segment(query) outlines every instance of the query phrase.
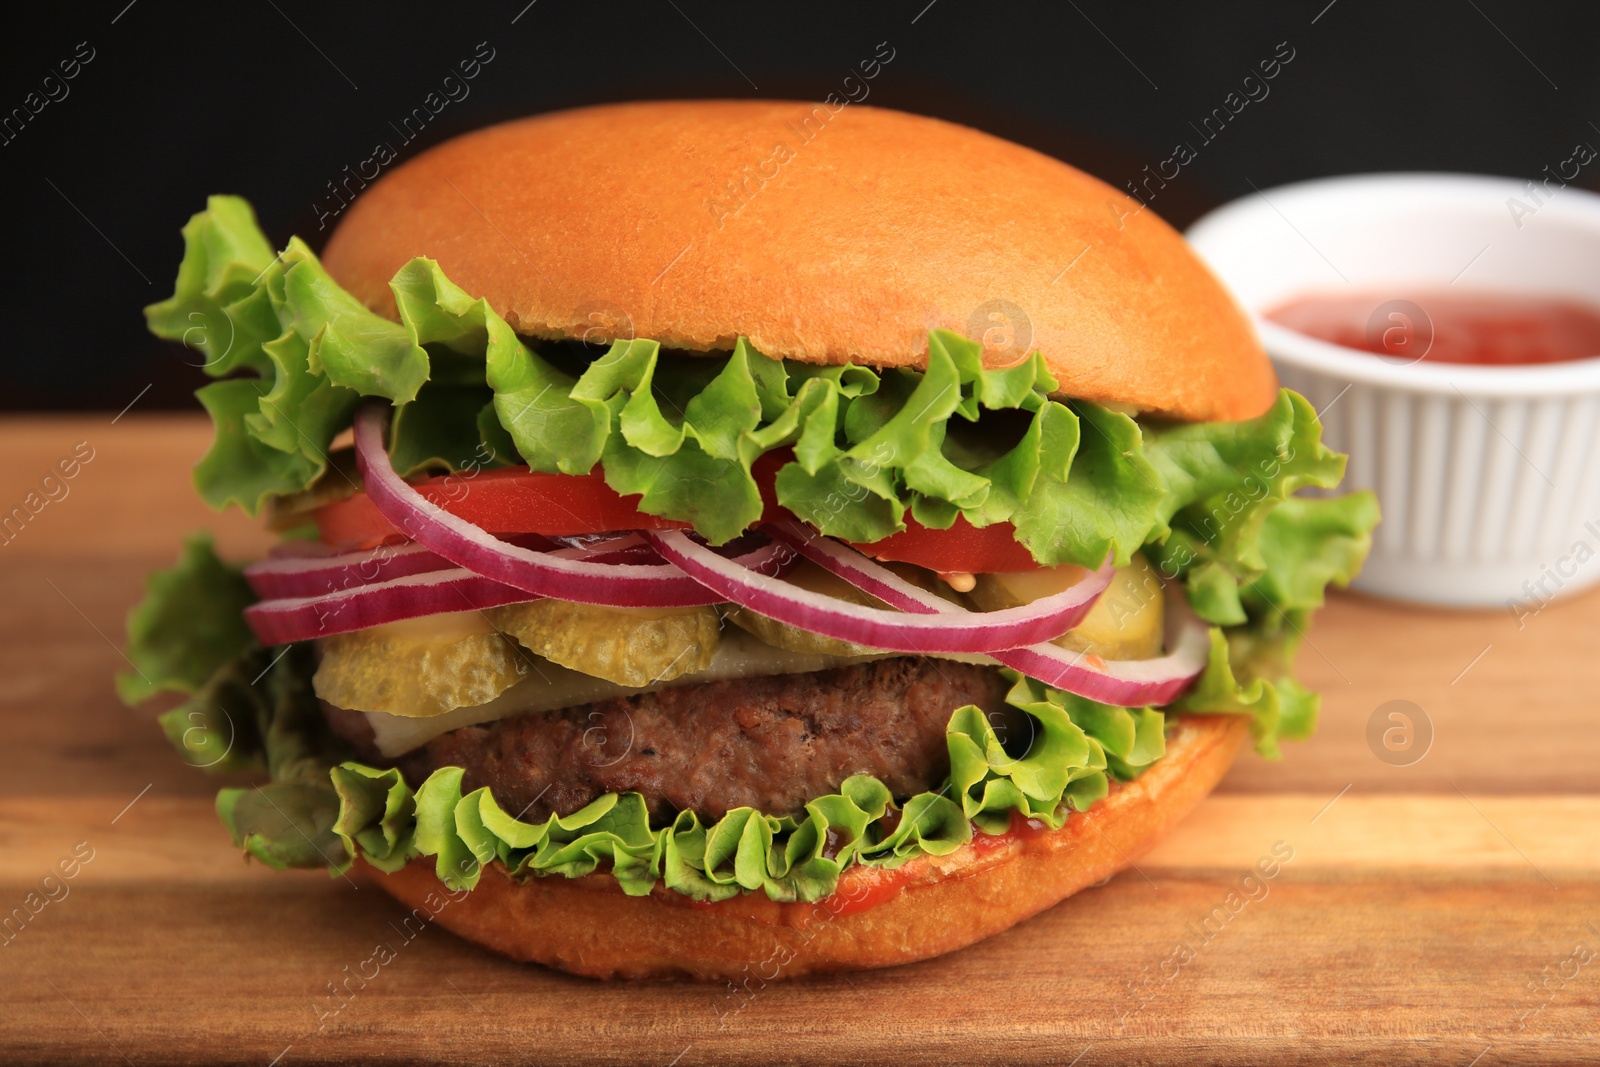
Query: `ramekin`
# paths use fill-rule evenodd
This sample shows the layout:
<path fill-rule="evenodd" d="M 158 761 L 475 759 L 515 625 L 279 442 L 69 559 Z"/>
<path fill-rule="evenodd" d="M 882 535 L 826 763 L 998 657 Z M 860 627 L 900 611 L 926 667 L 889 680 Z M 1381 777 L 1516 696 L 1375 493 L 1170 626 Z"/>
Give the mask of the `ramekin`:
<path fill-rule="evenodd" d="M 1284 384 L 1304 394 L 1321 413 L 1326 442 L 1350 455 L 1346 487 L 1375 489 L 1383 510 L 1370 558 L 1354 586 L 1366 592 L 1432 604 L 1508 608 L 1520 618 L 1549 602 L 1600 581 L 1600 358 L 1531 366 L 1490 367 L 1392 360 L 1314 339 L 1264 319 L 1263 313 L 1299 294 L 1348 290 L 1405 300 L 1420 291 L 1453 288 L 1576 298 L 1600 306 L 1600 196 L 1561 184 L 1451 174 L 1388 174 L 1333 178 L 1281 186 L 1239 199 L 1205 216 L 1188 231 L 1188 239 L 1248 310 Z"/>

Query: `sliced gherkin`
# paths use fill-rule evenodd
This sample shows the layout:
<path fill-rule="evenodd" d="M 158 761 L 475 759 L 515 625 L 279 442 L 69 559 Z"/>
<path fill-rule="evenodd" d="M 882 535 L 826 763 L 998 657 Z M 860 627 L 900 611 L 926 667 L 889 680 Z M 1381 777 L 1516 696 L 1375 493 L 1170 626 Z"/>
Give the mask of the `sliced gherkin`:
<path fill-rule="evenodd" d="M 786 624 L 744 608 L 732 604 L 723 606 L 724 618 L 769 645 L 800 653 L 850 657 L 881 654 L 881 650 L 859 645 L 819 634 Z M 796 586 L 831 596 L 852 603 L 880 608 L 886 605 L 843 579 L 807 560 L 802 560 L 784 576 L 784 580 Z"/>
<path fill-rule="evenodd" d="M 723 605 L 724 618 L 770 645 L 800 653 L 849 657 L 882 656 L 883 650 L 828 637 L 786 624 L 735 605 Z M 877 608 L 888 608 L 886 604 L 837 575 L 808 560 L 802 560 L 784 576 L 784 580 L 794 585 L 852 603 Z M 906 563 L 886 562 L 884 566 L 912 584 L 964 607 L 970 606 L 966 599 L 931 571 Z"/>
<path fill-rule="evenodd" d="M 719 645 L 721 624 L 714 607 L 644 611 L 616 609 L 552 599 L 545 599 L 491 609 L 486 613 L 494 625 L 533 652 L 563 666 L 626 686 L 642 687 L 705 669 Z"/>
<path fill-rule="evenodd" d="M 1161 578 L 1142 554 L 1134 554 L 1128 566 L 1117 569 L 1109 585 L 1079 625 L 1055 641 L 1059 646 L 1119 660 L 1154 658 L 1161 655 L 1163 646 L 1164 608 Z M 970 596 L 985 611 L 1018 606 L 1064 590 L 1088 573 L 1082 568 L 1068 565 L 1015 573 L 978 575 Z"/>
<path fill-rule="evenodd" d="M 340 707 L 360 711 L 375 711 L 409 717 L 430 717 L 458 708 L 488 703 L 518 681 L 528 670 L 527 656 L 511 640 L 484 627 L 484 632 L 430 632 L 414 627 L 380 627 L 321 639 L 321 659 L 312 681 L 318 697 Z"/>
<path fill-rule="evenodd" d="M 737 606 L 727 606 L 725 618 L 730 622 L 751 634 L 766 644 L 798 653 L 846 657 L 871 656 L 881 654 L 881 650 L 855 644 L 795 627 Z"/>

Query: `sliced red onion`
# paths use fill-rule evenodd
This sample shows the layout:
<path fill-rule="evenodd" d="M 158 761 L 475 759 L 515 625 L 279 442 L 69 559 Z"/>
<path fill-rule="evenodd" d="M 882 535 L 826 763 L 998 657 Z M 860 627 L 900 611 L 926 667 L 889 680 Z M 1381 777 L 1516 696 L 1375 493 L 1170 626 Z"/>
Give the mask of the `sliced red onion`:
<path fill-rule="evenodd" d="M 716 603 L 721 598 L 671 564 L 603 564 L 526 550 L 506 543 L 423 497 L 394 471 L 382 442 L 388 416 L 385 403 L 371 400 L 358 413 L 355 420 L 355 447 L 366 490 L 376 507 L 396 529 L 450 561 L 484 577 L 534 593 L 575 602 L 624 607 L 665 607 L 698 606 Z M 769 545 L 758 565 L 781 566 L 777 549 Z"/>
<path fill-rule="evenodd" d="M 1072 628 L 1087 614 L 1113 574 L 1109 563 L 1070 589 L 1022 607 L 982 613 L 961 611 L 948 616 L 936 610 L 910 613 L 858 605 L 755 574 L 697 544 L 681 531 L 642 531 L 661 555 L 726 599 L 783 623 L 840 640 L 891 651 L 919 653 L 986 653 L 1054 638 Z M 774 529 L 802 529 L 795 523 L 775 525 Z"/>
<path fill-rule="evenodd" d="M 298 552 L 279 554 L 246 566 L 243 573 L 252 590 L 263 599 L 282 597 L 313 597 L 403 576 L 453 568 L 455 564 L 414 541 L 357 551 L 316 554 Z M 580 550 L 564 553 L 570 558 L 604 562 L 660 561 L 644 540 L 635 533 L 623 531 L 588 537 Z M 506 542 L 535 550 L 553 549 L 558 542 L 538 534 L 507 535 Z"/>
<path fill-rule="evenodd" d="M 553 539 L 553 543 L 565 546 L 554 554 L 560 557 L 607 564 L 636 563 L 660 565 L 664 562 L 638 531 L 623 531 L 597 535 L 586 535 L 582 538 L 562 537 Z"/>
<path fill-rule="evenodd" d="M 644 546 L 645 542 L 636 531 L 610 531 L 612 532 L 566 535 L 553 535 L 549 540 L 562 547 L 584 549 L 599 547 L 616 548 L 614 547 Z"/>
<path fill-rule="evenodd" d="M 1210 647 L 1209 628 L 1189 610 L 1181 594 L 1168 599 L 1169 610 L 1178 615 L 1175 626 L 1169 627 L 1169 653 L 1163 657 L 1141 660 L 1106 660 L 1046 643 L 991 654 L 997 661 L 1053 687 L 1106 704 L 1132 707 L 1167 705 L 1183 694 L 1205 669 Z"/>
<path fill-rule="evenodd" d="M 243 573 L 253 591 L 262 598 L 287 597 L 312 597 L 359 585 L 366 585 L 409 575 L 452 568 L 451 562 L 418 544 L 405 543 L 327 556 L 281 556 L 257 562 L 245 567 Z"/>
<path fill-rule="evenodd" d="M 847 581 L 852 585 L 901 610 L 918 614 L 973 614 L 963 607 L 911 583 L 862 553 L 838 541 L 821 535 L 809 527 L 793 520 L 763 524 L 763 530 L 801 555 Z M 1113 572 L 1108 563 L 1087 580 L 1056 596 L 1088 594 L 1081 613 L 1067 625 L 1049 635 L 1052 639 L 1065 632 L 1085 616 L 1108 584 Z"/>
<path fill-rule="evenodd" d="M 1205 669 L 1209 651 L 1209 630 L 1179 594 L 1168 597 L 1169 643 L 1173 651 L 1156 659 L 1109 661 L 1047 643 L 989 653 L 994 660 L 1056 688 L 1103 703 L 1131 707 L 1168 704 L 1182 694 Z M 767 524 L 764 529 L 797 552 L 881 600 L 907 612 L 922 614 L 975 615 L 963 608 L 910 583 L 859 552 L 794 522 Z"/>
<path fill-rule="evenodd" d="M 243 614 L 261 644 L 268 646 L 325 637 L 425 615 L 487 608 L 539 599 L 524 590 L 494 582 L 462 568 L 450 568 L 389 579 L 318 596 L 266 600 L 246 608 Z"/>
<path fill-rule="evenodd" d="M 433 570 L 368 582 L 354 582 L 330 592 L 314 595 L 266 599 L 246 609 L 245 616 L 262 645 L 314 639 L 387 623 L 439 613 L 486 608 L 541 599 L 524 591 L 446 564 Z M 584 548 L 564 549 L 552 554 L 557 558 L 603 562 L 630 558 L 641 552 L 658 559 L 638 533 L 611 534 L 603 540 L 591 540 Z M 780 574 L 794 558 L 792 551 L 769 541 L 734 558 L 739 566 Z"/>

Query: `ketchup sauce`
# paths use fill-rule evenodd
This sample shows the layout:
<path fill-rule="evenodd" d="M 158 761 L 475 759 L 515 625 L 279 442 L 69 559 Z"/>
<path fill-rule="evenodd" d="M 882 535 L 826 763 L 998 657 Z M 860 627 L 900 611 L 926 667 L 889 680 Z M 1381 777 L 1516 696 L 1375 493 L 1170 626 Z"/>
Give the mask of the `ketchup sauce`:
<path fill-rule="evenodd" d="M 1499 293 L 1450 290 L 1414 293 L 1409 299 L 1395 299 L 1389 294 L 1308 294 L 1286 302 L 1266 314 L 1265 318 L 1300 333 L 1346 347 L 1411 362 L 1423 359 L 1442 363 L 1507 366 L 1552 363 L 1600 356 L 1600 308 L 1570 299 Z"/>

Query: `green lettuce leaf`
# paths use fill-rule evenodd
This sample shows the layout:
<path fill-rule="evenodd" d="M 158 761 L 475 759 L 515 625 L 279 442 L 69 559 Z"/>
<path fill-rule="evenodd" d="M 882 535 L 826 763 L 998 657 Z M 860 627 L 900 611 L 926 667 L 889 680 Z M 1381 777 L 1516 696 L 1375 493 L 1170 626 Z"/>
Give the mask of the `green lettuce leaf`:
<path fill-rule="evenodd" d="M 1362 491 L 1335 498 L 1289 498 L 1266 514 L 1254 548 L 1261 565 L 1247 586 L 1241 590 L 1241 602 L 1256 615 L 1312 610 L 1323 606 L 1328 585 L 1347 586 L 1358 572 L 1370 548 L 1372 531 L 1378 520 L 1378 502 L 1373 492 Z"/>
<path fill-rule="evenodd" d="M 1131 418 L 1084 402 L 1076 402 L 1079 445 L 1068 463 L 1048 463 L 1012 518 L 1019 538 L 1040 562 L 1069 562 L 1095 567 L 1109 555 L 1121 567 L 1148 538 L 1156 523 L 1156 510 L 1165 493 L 1154 468 L 1145 456 L 1140 426 Z M 1061 436 L 1066 434 L 1066 419 L 1045 425 L 1047 436 L 1053 425 L 1062 425 Z M 1041 449 L 1042 456 L 1051 454 L 1048 436 Z M 1062 456 L 1069 452 L 1065 445 L 1057 446 Z"/>
<path fill-rule="evenodd" d="M 128 614 L 126 657 L 135 670 L 118 674 L 116 684 L 119 697 L 131 707 L 160 692 L 171 690 L 194 695 L 220 669 L 228 665 L 256 643 L 241 613 L 256 599 L 238 568 L 224 563 L 215 555 L 209 534 L 197 534 L 189 538 L 175 567 L 153 573 L 147 581 L 145 598 Z"/>
<path fill-rule="evenodd" d="M 271 664 L 263 650 L 255 649 L 220 667 L 189 700 L 161 714 L 158 720 L 170 744 L 189 765 L 216 773 L 264 769 L 260 724 L 269 713 L 267 689 L 253 684 Z"/>
<path fill-rule="evenodd" d="M 519 462 L 519 458 L 501 442 L 486 435 L 498 429 L 498 422 L 488 427 L 482 418 L 492 401 L 492 393 L 485 385 L 448 385 L 430 381 L 420 389 L 416 400 L 399 408 L 392 423 L 389 445 L 391 463 L 404 477 L 426 472 L 441 473 L 497 467 Z"/>
<path fill-rule="evenodd" d="M 310 249 L 296 238 L 274 257 L 247 203 L 239 198 L 216 196 L 184 229 L 185 251 L 172 298 L 146 308 L 147 325 L 156 336 L 181 341 L 205 357 L 204 370 L 213 377 L 229 378 L 200 392 L 217 425 L 213 446 L 196 470 L 196 488 L 215 507 L 237 504 L 254 515 L 268 498 L 305 490 L 325 468 L 332 439 L 351 425 L 356 404 L 362 396 L 381 396 L 400 404 L 413 401 L 434 370 L 426 343 L 450 352 L 463 345 L 467 355 L 447 359 L 446 384 L 463 377 L 457 365 L 477 350 L 477 380 L 481 380 L 481 320 L 475 336 L 471 308 L 462 308 L 465 294 L 414 269 L 398 274 L 392 286 L 403 308 L 420 298 L 459 310 L 435 331 L 424 332 L 375 314 L 333 282 Z"/>
<path fill-rule="evenodd" d="M 345 753 L 345 746 L 329 731 L 310 681 L 315 667 L 309 644 L 293 645 L 270 659 L 266 650 L 254 650 L 232 669 L 225 690 L 231 700 L 203 706 L 209 724 L 226 722 L 232 749 L 222 761 L 204 768 L 215 771 L 240 766 L 247 760 L 263 765 L 271 782 L 251 788 L 225 788 L 218 793 L 216 808 L 236 845 L 274 868 L 327 866 L 342 871 L 352 853 L 346 851 L 335 827 L 341 800 L 328 771 Z M 207 734 L 220 736 L 220 727 L 212 724 Z M 243 680 L 248 671 L 257 671 L 249 682 Z"/>
<path fill-rule="evenodd" d="M 1272 409 L 1256 420 L 1155 426 L 1146 431 L 1146 453 L 1166 489 L 1148 551 L 1165 577 L 1184 580 L 1191 605 L 1205 620 L 1224 625 L 1241 625 L 1270 604 L 1284 610 L 1322 605 L 1322 590 L 1330 580 L 1346 585 L 1365 557 L 1378 510 L 1370 494 L 1356 494 L 1339 502 L 1292 498 L 1301 487 L 1334 488 L 1343 477 L 1345 458 L 1322 445 L 1317 413 L 1303 397 L 1284 389 Z M 1281 604 L 1272 594 L 1290 594 Z M 1254 594 L 1245 593 L 1258 582 L 1263 583 Z"/>
<path fill-rule="evenodd" d="M 1176 713 L 1188 712 L 1250 715 L 1257 752 L 1268 758 L 1280 758 L 1279 739 L 1304 740 L 1314 732 L 1320 701 L 1318 695 L 1306 689 L 1287 674 L 1272 675 L 1279 658 L 1275 655 L 1259 660 L 1242 656 L 1243 665 L 1236 672 L 1230 642 L 1221 629 L 1213 627 L 1207 668 L 1193 688 L 1166 709 Z"/>
<path fill-rule="evenodd" d="M 328 867 L 335 874 L 347 869 L 350 860 L 333 828 L 338 815 L 338 796 L 326 783 L 283 782 L 242 789 L 221 789 L 215 805 L 220 820 L 229 830 L 235 843 L 251 856 L 275 869 Z"/>
<path fill-rule="evenodd" d="M 259 787 L 221 789 L 216 811 L 238 846 L 275 868 L 325 866 L 341 869 L 349 856 L 333 827 L 341 806 L 328 769 L 344 757 L 345 747 L 329 731 L 312 687 L 314 664 L 310 644 L 293 645 L 274 653 L 257 645 L 241 613 L 256 599 L 239 570 L 218 560 L 207 534 L 191 536 L 176 567 L 151 575 L 146 596 L 129 614 L 127 656 L 137 671 L 117 676 L 118 695 L 132 705 L 168 689 L 185 693 L 190 698 L 158 716 L 170 744 L 188 764 L 215 774 L 262 769 L 271 781 Z"/>

